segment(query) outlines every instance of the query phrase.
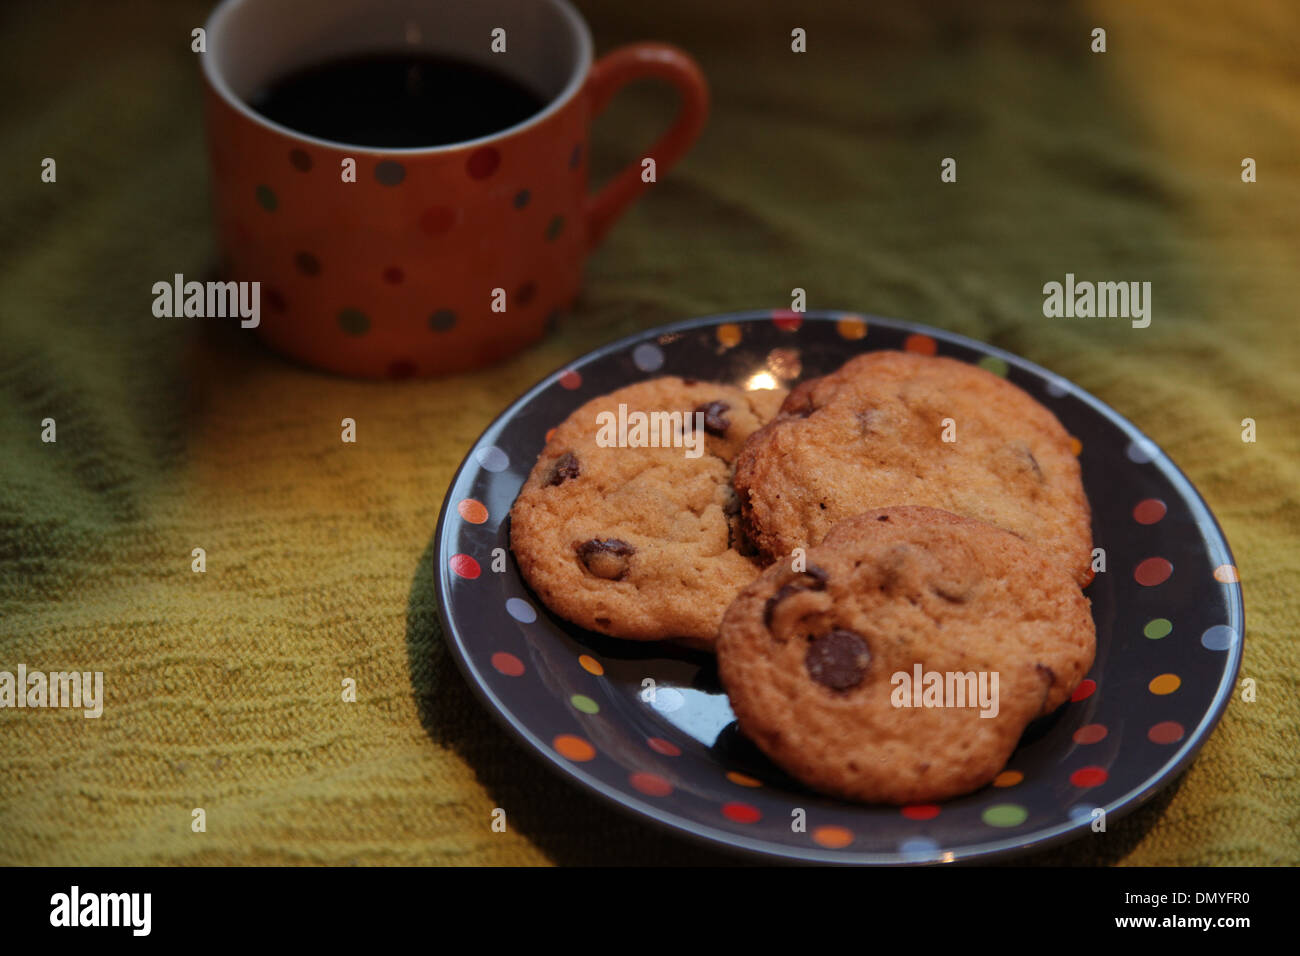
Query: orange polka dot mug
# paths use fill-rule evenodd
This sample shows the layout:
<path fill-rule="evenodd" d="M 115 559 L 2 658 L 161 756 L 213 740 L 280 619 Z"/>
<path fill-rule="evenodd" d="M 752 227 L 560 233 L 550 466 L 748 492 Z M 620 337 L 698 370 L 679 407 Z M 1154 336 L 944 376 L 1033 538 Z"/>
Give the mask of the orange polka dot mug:
<path fill-rule="evenodd" d="M 708 113 L 708 86 L 697 64 L 681 50 L 659 43 L 632 43 L 595 60 L 589 27 L 567 0 L 224 0 L 209 17 L 202 60 L 216 227 L 228 278 L 261 282 L 261 319 L 256 331 L 269 346 L 306 364 L 341 374 L 372 378 L 400 378 L 456 372 L 494 362 L 538 340 L 578 295 L 585 256 L 648 185 L 648 168 L 663 176 L 697 139 Z M 541 96 L 541 111 L 505 129 L 452 144 L 410 148 L 361 146 L 319 138 L 274 122 L 248 105 L 261 88 L 292 71 L 342 57 L 411 51 L 463 60 L 503 73 Z M 589 126 L 624 84 L 647 77 L 669 82 L 680 94 L 678 113 L 667 132 L 594 195 L 587 192 Z"/>

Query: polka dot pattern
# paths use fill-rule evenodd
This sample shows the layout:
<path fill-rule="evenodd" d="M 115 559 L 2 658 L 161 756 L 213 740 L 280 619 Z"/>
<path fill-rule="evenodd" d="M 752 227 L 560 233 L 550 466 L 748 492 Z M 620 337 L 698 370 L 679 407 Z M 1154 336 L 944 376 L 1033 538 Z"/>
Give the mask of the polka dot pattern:
<path fill-rule="evenodd" d="M 757 823 L 762 817 L 761 811 L 752 805 L 740 802 L 731 802 L 723 805 L 721 812 L 728 819 L 736 823 L 747 824 Z"/>
<path fill-rule="evenodd" d="M 366 334 L 370 328 L 370 321 L 367 315 L 359 309 L 353 308 L 345 308 L 339 312 L 337 318 L 339 326 L 343 332 L 351 336 L 360 336 Z"/>
<path fill-rule="evenodd" d="M 512 618 L 521 623 L 530 624 L 537 620 L 537 613 L 534 607 L 528 602 L 519 598 L 509 598 L 506 603 L 506 611 Z"/>
<path fill-rule="evenodd" d="M 457 321 L 457 317 L 455 312 L 449 309 L 439 309 L 430 316 L 429 324 L 431 329 L 436 332 L 447 332 L 454 328 Z"/>
<path fill-rule="evenodd" d="M 1173 744 L 1181 740 L 1185 736 L 1185 731 L 1182 725 L 1175 721 L 1165 721 L 1153 725 L 1148 731 L 1147 736 L 1152 743 L 1163 745 Z"/>
<path fill-rule="evenodd" d="M 1165 515 L 1167 510 L 1164 502 L 1159 499 L 1149 498 L 1138 503 L 1133 509 L 1133 519 L 1141 525 L 1152 525 L 1160 521 Z"/>
<path fill-rule="evenodd" d="M 1004 803 L 990 806 L 985 809 L 981 815 L 981 819 L 989 826 L 1001 828 L 1009 828 L 1018 826 L 1024 823 L 1028 817 L 1028 812 L 1026 808 L 1018 804 Z"/>
<path fill-rule="evenodd" d="M 292 167 L 300 172 L 307 172 L 311 170 L 313 164 L 310 155 L 305 151 L 299 148 L 293 148 L 289 154 L 289 160 Z"/>
<path fill-rule="evenodd" d="M 464 579 L 471 580 L 477 579 L 481 573 L 481 567 L 473 557 L 465 554 L 456 554 L 450 560 L 449 565 L 451 570 L 458 576 Z"/>
<path fill-rule="evenodd" d="M 918 354 L 932 356 L 937 354 L 937 343 L 931 336 L 920 334 L 911 334 L 904 340 L 904 350 Z"/>
<path fill-rule="evenodd" d="M 1078 744 L 1085 745 L 1094 744 L 1099 742 L 1107 736 L 1108 732 L 1107 728 L 1100 724 L 1090 724 L 1076 730 L 1072 736 L 1073 740 Z"/>
<path fill-rule="evenodd" d="M 1152 694 L 1160 696 L 1165 696 L 1173 693 L 1178 690 L 1181 685 L 1181 680 L 1176 674 L 1166 673 L 1153 678 L 1150 682 L 1148 688 Z"/>
<path fill-rule="evenodd" d="M 629 781 L 634 788 L 645 795 L 655 797 L 665 797 L 671 794 L 673 790 L 671 783 L 663 777 L 657 774 L 642 771 L 633 773 L 629 777 Z"/>
<path fill-rule="evenodd" d="M 1152 557 L 1144 560 L 1138 564 L 1134 571 L 1134 579 L 1141 585 L 1145 587 L 1155 587 L 1168 580 L 1173 571 L 1173 565 L 1167 560 L 1160 557 Z"/>
<path fill-rule="evenodd" d="M 374 171 L 375 180 L 384 186 L 393 187 L 402 183 L 406 176 L 406 169 L 401 163 L 390 160 L 384 160 L 377 164 Z"/>
<path fill-rule="evenodd" d="M 643 343 L 634 349 L 632 355 L 633 362 L 636 368 L 644 372 L 654 372 L 659 370 L 664 362 L 664 353 L 658 346 L 648 343 Z"/>
<path fill-rule="evenodd" d="M 474 499 L 462 499 L 457 506 L 457 512 L 464 520 L 474 524 L 482 524 L 486 522 L 489 516 L 487 508 L 480 502 Z"/>
<path fill-rule="evenodd" d="M 1225 651 L 1232 647 L 1239 639 L 1236 630 L 1227 625 L 1215 625 L 1204 631 L 1201 637 L 1201 645 L 1208 650 L 1217 651 Z"/>
<path fill-rule="evenodd" d="M 856 341 L 865 338 L 868 330 L 867 323 L 858 317 L 846 317 L 837 322 L 837 332 L 843 338 L 850 341 Z"/>
<path fill-rule="evenodd" d="M 263 185 L 256 186 L 255 195 L 258 205 L 268 212 L 273 212 L 277 209 L 279 204 L 277 195 L 269 186 Z"/>
<path fill-rule="evenodd" d="M 1075 787 L 1087 788 L 1099 786 L 1107 781 L 1108 773 L 1104 768 L 1096 766 L 1087 766 L 1074 771 L 1070 777 L 1070 781 Z"/>
<path fill-rule="evenodd" d="M 844 827 L 833 825 L 824 825 L 815 828 L 812 833 L 812 839 L 819 845 L 831 849 L 839 849 L 850 845 L 854 839 L 852 831 Z"/>
<path fill-rule="evenodd" d="M 501 154 L 495 147 L 485 146 L 474 151 L 467 160 L 466 169 L 467 173 L 471 179 L 480 180 L 486 179 L 494 174 L 500 166 L 501 160 Z"/>
<path fill-rule="evenodd" d="M 506 652 L 498 652 L 492 655 L 491 661 L 494 668 L 505 676 L 516 677 L 523 675 L 525 671 L 525 665 L 515 656 Z"/>
<path fill-rule="evenodd" d="M 553 739 L 552 745 L 556 752 L 567 759 L 574 762 L 587 762 L 593 760 L 596 755 L 596 750 L 590 742 L 579 736 L 568 734 L 560 734 Z"/>
<path fill-rule="evenodd" d="M 1098 498 L 1099 527 L 1114 529 L 1117 520 L 1139 550 L 1112 554 L 1120 574 L 1099 575 L 1105 585 L 1088 592 L 1104 621 L 1115 621 L 1110 658 L 1099 657 L 1094 676 L 1081 682 L 1049 733 L 1058 743 L 1054 761 L 1045 763 L 1031 748 L 1017 752 L 1014 769 L 1004 769 L 989 787 L 953 801 L 892 808 L 821 803 L 808 807 L 808 832 L 790 830 L 790 810 L 806 800 L 781 781 L 717 766 L 737 730 L 726 723 L 716 745 L 700 730 L 707 685 L 658 681 L 653 701 L 641 695 L 640 670 L 659 679 L 653 664 L 611 658 L 604 664 L 578 646 L 557 658 L 545 642 L 555 619 L 521 597 L 497 596 L 492 606 L 512 627 L 498 629 L 479 666 L 496 691 L 542 684 L 563 708 L 567 725 L 533 728 L 561 760 L 585 765 L 609 787 L 642 797 L 641 811 L 657 805 L 679 821 L 689 805 L 712 818 L 702 826 L 734 833 L 739 826 L 763 843 L 793 847 L 822 860 L 883 853 L 914 861 L 964 858 L 974 841 L 996 846 L 1034 837 L 1067 819 L 1081 828 L 1090 825 L 1093 802 L 1106 805 L 1135 788 L 1131 765 L 1137 747 L 1144 768 L 1161 763 L 1157 749 L 1181 744 L 1202 718 L 1183 703 L 1203 685 L 1184 681 L 1199 661 L 1231 661 L 1242 639 L 1233 627 L 1208 620 L 1186 601 L 1185 593 L 1234 594 L 1239 583 L 1225 544 L 1211 552 L 1217 560 L 1198 565 L 1195 554 L 1172 543 L 1198 511 L 1157 472 L 1163 463 L 1137 473 L 1131 468 L 1159 454 L 1153 447 L 1122 435 L 1103 441 L 1081 417 L 1083 404 L 1066 403 L 1061 418 L 1091 444 L 1084 472 L 1119 459 L 1118 470 L 1147 476 L 1123 486 L 1140 491 L 1109 506 Z M 599 374 L 585 360 L 555 376 L 548 388 L 579 403 L 627 382 L 628 374 L 704 376 L 698 357 L 744 359 L 742 382 L 753 378 L 756 368 L 777 385 L 824 372 L 822 354 L 806 352 L 805 336 L 851 344 L 868 335 L 862 317 L 835 314 L 833 323 L 799 314 L 796 329 L 781 329 L 769 312 L 761 323 L 748 319 L 630 344 L 606 358 L 612 373 Z M 472 554 L 485 555 L 504 538 L 503 514 L 490 515 L 487 504 L 511 501 L 509 484 L 522 480 L 543 436 L 537 423 L 526 443 L 484 439 L 454 491 L 456 521 L 446 522 L 448 533 L 480 534 L 472 546 L 442 553 L 448 573 L 437 577 L 442 589 L 450 579 L 467 583 L 450 594 L 524 593 L 512 562 L 507 575 L 486 574 Z M 1067 397 L 1071 388 L 999 356 L 980 355 L 945 337 L 910 334 L 873 321 L 872 347 L 940 351 L 1015 380 L 1037 397 Z M 1098 687 L 1120 664 L 1137 669 L 1139 694 L 1133 695 L 1129 678 Z M 640 715 L 631 748 L 617 745 L 630 713 Z M 1113 608 L 1116 592 L 1124 602 L 1143 595 L 1137 619 L 1125 604 Z M 688 749 L 650 730 L 653 725 L 680 739 L 692 738 Z M 627 714 L 612 703 L 621 695 L 636 708 Z M 714 766 L 712 781 L 699 777 L 700 762 Z M 492 193 L 507 205 L 521 190 Z M 545 670 L 568 666 L 570 673 L 548 677 Z M 1133 449 L 1153 456 L 1139 463 Z M 1144 647 L 1147 657 L 1125 662 Z"/>
<path fill-rule="evenodd" d="M 1155 618 L 1148 622 L 1144 627 L 1143 632 L 1145 637 L 1152 640 L 1157 640 L 1162 639 L 1167 636 L 1172 632 L 1172 624 L 1168 619 L 1162 618 Z"/>

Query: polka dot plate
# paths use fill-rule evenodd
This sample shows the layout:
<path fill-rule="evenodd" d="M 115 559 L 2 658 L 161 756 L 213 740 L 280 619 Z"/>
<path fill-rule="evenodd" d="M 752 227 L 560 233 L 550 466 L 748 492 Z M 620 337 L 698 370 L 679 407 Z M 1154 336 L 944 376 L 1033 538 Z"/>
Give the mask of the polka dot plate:
<path fill-rule="evenodd" d="M 1220 528 L 1191 483 L 1155 444 L 1116 412 L 1067 381 L 1012 354 L 938 329 L 844 313 L 761 312 L 705 318 L 654 329 L 596 350 L 546 378 L 507 409 L 481 436 L 450 485 L 435 542 L 436 584 L 447 639 L 462 671 L 483 702 L 513 734 L 574 783 L 675 833 L 751 853 L 809 862 L 890 865 L 1002 857 L 1088 834 L 1146 801 L 1187 766 L 1220 718 L 1233 689 L 1242 654 L 1244 611 L 1236 567 Z M 1093 512 L 1094 543 L 1106 562 L 1087 589 L 1097 627 L 1096 663 L 1067 705 L 1030 725 L 1003 773 L 984 790 L 937 805 L 864 806 L 818 796 L 787 777 L 739 733 L 710 655 L 668 645 L 627 642 L 587 632 L 551 615 L 525 586 L 509 553 L 508 511 L 552 428 L 585 401 L 637 380 L 669 374 L 761 388 L 828 373 L 857 353 L 878 349 L 903 349 L 966 360 L 1006 377 L 1052 410 L 1074 438 Z"/>

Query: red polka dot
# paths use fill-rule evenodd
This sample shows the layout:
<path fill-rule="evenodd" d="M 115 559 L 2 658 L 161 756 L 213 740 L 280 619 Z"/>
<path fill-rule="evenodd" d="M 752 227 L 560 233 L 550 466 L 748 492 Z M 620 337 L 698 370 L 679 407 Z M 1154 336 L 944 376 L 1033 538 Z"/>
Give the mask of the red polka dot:
<path fill-rule="evenodd" d="M 1085 679 L 1076 687 L 1070 698 L 1072 702 L 1079 702 L 1091 696 L 1096 690 L 1096 683 L 1091 679 Z"/>
<path fill-rule="evenodd" d="M 455 210 L 447 206 L 435 206 L 428 209 L 421 215 L 420 222 L 421 228 L 426 234 L 434 236 L 444 234 L 452 228 L 456 220 Z"/>
<path fill-rule="evenodd" d="M 650 796 L 661 797 L 669 795 L 673 789 L 672 785 L 664 778 L 656 774 L 645 772 L 637 772 L 629 775 L 629 781 L 634 788 L 643 793 Z"/>
<path fill-rule="evenodd" d="M 570 390 L 577 389 L 581 384 L 581 376 L 577 371 L 570 370 L 563 373 L 559 378 L 559 384 L 564 388 Z"/>
<path fill-rule="evenodd" d="M 660 738 L 648 738 L 647 743 L 650 748 L 663 755 L 673 757 L 680 756 L 682 752 L 680 748 L 668 741 Z"/>
<path fill-rule="evenodd" d="M 917 334 L 907 336 L 904 345 L 906 351 L 920 354 L 934 356 L 937 352 L 937 344 L 935 340 L 927 335 Z"/>
<path fill-rule="evenodd" d="M 456 554 L 449 560 L 449 566 L 454 573 L 463 578 L 473 580 L 480 576 L 481 568 L 475 559 L 465 554 Z"/>
<path fill-rule="evenodd" d="M 474 524 L 482 524 L 488 520 L 489 513 L 486 507 L 480 502 L 474 499 L 467 498 L 460 501 L 457 506 L 457 510 L 462 519 Z"/>
<path fill-rule="evenodd" d="M 388 378 L 398 380 L 411 378 L 417 374 L 417 369 L 413 362 L 403 360 L 399 360 L 390 364 L 386 370 Z"/>
<path fill-rule="evenodd" d="M 1150 525 L 1159 522 L 1166 514 L 1166 506 L 1162 500 L 1152 498 L 1143 500 L 1136 505 L 1133 511 L 1134 520 L 1143 525 Z"/>
<path fill-rule="evenodd" d="M 793 310 L 774 310 L 772 314 L 772 318 L 775 325 L 779 328 L 786 331 L 795 331 L 802 325 L 802 314 Z"/>
<path fill-rule="evenodd" d="M 1144 560 L 1138 564 L 1134 572 L 1134 579 L 1141 585 L 1148 587 L 1159 585 L 1166 581 L 1172 573 L 1173 567 L 1171 563 L 1164 558 L 1152 557 Z"/>
<path fill-rule="evenodd" d="M 939 815 L 942 809 L 939 806 L 931 804 L 915 804 L 902 807 L 900 813 L 908 819 L 920 821 L 933 819 Z"/>
<path fill-rule="evenodd" d="M 504 675 L 514 677 L 521 676 L 525 670 L 524 664 L 515 656 L 506 652 L 497 652 L 492 656 L 491 661 L 494 668 Z"/>
<path fill-rule="evenodd" d="M 1103 784 L 1108 778 L 1108 774 L 1105 769 L 1095 766 L 1088 766 L 1075 771 L 1070 778 L 1071 783 L 1077 787 L 1093 787 Z"/>
<path fill-rule="evenodd" d="M 404 280 L 404 274 L 403 270 L 396 266 L 392 266 L 385 269 L 383 273 L 384 280 L 392 284 L 401 284 Z"/>
<path fill-rule="evenodd" d="M 287 304 L 283 294 L 276 289 L 267 287 L 264 291 L 264 295 L 268 304 L 274 312 L 283 313 L 287 311 Z"/>
<path fill-rule="evenodd" d="M 1091 744 L 1096 743 L 1102 740 L 1107 736 L 1108 732 L 1107 728 L 1103 725 L 1099 724 L 1092 724 L 1081 727 L 1073 733 L 1073 739 L 1076 743 L 1083 744 Z"/>
<path fill-rule="evenodd" d="M 761 818 L 761 812 L 754 806 L 740 802 L 729 802 L 720 809 L 723 815 L 734 822 L 746 824 L 758 822 Z"/>
<path fill-rule="evenodd" d="M 469 176 L 475 179 L 484 179 L 492 175 L 498 169 L 501 159 L 500 151 L 493 147 L 482 147 L 473 152 L 468 159 L 466 168 Z"/>
<path fill-rule="evenodd" d="M 1162 744 L 1172 744 L 1182 739 L 1185 733 L 1183 726 L 1176 721 L 1165 721 L 1151 727 L 1148 732 L 1148 737 L 1153 743 Z"/>

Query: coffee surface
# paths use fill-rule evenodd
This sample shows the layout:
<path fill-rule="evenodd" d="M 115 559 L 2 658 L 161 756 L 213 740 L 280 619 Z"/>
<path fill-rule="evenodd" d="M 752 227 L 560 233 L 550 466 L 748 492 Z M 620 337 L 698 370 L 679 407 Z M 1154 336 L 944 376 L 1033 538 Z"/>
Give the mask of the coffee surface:
<path fill-rule="evenodd" d="M 271 81 L 248 100 L 251 107 L 274 122 L 312 136 L 346 144 L 385 148 L 404 148 L 438 146 L 479 138 L 514 126 L 539 112 L 545 103 L 534 91 L 502 72 L 471 62 L 428 53 L 396 53 L 350 56 L 300 68 Z"/>

